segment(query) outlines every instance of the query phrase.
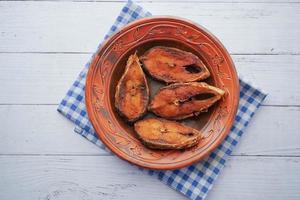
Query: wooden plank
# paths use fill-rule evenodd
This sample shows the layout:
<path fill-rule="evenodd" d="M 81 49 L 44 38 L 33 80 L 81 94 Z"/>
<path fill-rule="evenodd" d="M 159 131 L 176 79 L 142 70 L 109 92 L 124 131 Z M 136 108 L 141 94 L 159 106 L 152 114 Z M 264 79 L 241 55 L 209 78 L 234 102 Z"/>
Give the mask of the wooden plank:
<path fill-rule="evenodd" d="M 299 144 L 300 138 L 297 133 L 300 125 L 297 119 L 300 119 L 300 107 L 262 107 L 257 111 L 256 115 L 247 128 L 240 142 L 235 150 L 234 149 L 233 155 L 264 155 L 295 156 L 300 156 L 300 146 Z"/>
<path fill-rule="evenodd" d="M 184 198 L 154 178 L 150 177 L 133 167 L 115 157 L 109 156 L 25 156 L 0 156 L 0 167 L 1 171 L 0 178 L 0 199 L 4 200 L 15 199 L 47 199 L 51 200 L 58 199 L 76 199 L 80 200 L 93 199 L 99 199 L 103 200 L 114 199 L 141 199 L 141 197 L 148 199 L 159 198 L 165 199 L 169 198 L 176 199 L 184 199 Z"/>
<path fill-rule="evenodd" d="M 250 55 L 252 56 L 233 56 L 233 59 L 238 72 L 243 80 L 249 80 L 252 85 L 259 88 L 263 89 L 269 95 L 266 99 L 263 104 L 266 105 L 299 105 L 300 99 L 300 76 L 299 78 L 300 71 L 299 67 L 300 59 L 300 55 L 294 56 L 280 56 L 276 55 L 260 56 Z"/>
<path fill-rule="evenodd" d="M 89 59 L 91 55 L 81 54 L 80 55 L 74 54 L 0 54 L 1 71 L 0 76 L 0 80 L 3 85 L 0 90 L 4 94 L 0 96 L 0 103 L 5 104 L 58 104 L 64 96 L 72 84 L 75 80 L 85 64 Z"/>
<path fill-rule="evenodd" d="M 0 120 L 2 124 L 0 138 L 0 154 L 8 154 L 12 155 L 19 154 L 51 154 L 66 155 L 64 154 L 81 155 L 107 155 L 107 153 L 92 144 L 85 139 L 73 132 L 73 126 L 69 121 L 61 116 L 55 111 L 56 105 L 14 105 L 6 106 L 4 105 L 0 107 Z M 300 156 L 300 135 L 298 133 L 300 126 L 296 119 L 300 118 L 300 107 L 269 107 L 267 106 L 260 109 L 249 125 L 240 143 L 234 151 L 232 155 L 259 155 L 272 156 L 276 155 L 283 156 Z"/>
<path fill-rule="evenodd" d="M 286 199 L 295 200 L 300 198 L 300 193 L 299 189 L 300 181 L 300 158 L 265 158 L 255 157 L 251 158 L 239 157 L 235 157 L 229 159 L 223 173 L 220 174 L 215 186 L 209 194 L 207 200 L 220 199 L 229 199 L 233 200 L 241 199 L 245 200 L 256 199 L 264 200 L 277 199 Z"/>
<path fill-rule="evenodd" d="M 90 199 L 100 199 L 104 200 L 113 199 L 185 199 L 183 196 L 176 192 L 154 178 L 142 173 L 134 167 L 127 164 L 112 156 L 9 156 L 0 156 L 0 163 L 1 172 L 0 177 L 0 198 L 4 200 L 13 199 Z M 300 185 L 300 158 L 258 158 L 232 157 L 225 168 L 212 191 L 209 193 L 208 200 L 229 199 L 242 199 L 246 200 L 259 199 L 272 199 L 277 200 L 286 199 L 295 200 L 300 198 L 299 183 Z"/>
<path fill-rule="evenodd" d="M 125 2 L 40 2 L 10 2 L 2 1 L 0 4 L 0 22 L 1 26 L 0 43 L 0 52 L 93 52 L 109 28 Z M 184 3 L 164 2 L 141 2 L 140 4 L 156 15 L 170 15 L 181 16 L 190 19 L 199 23 L 208 29 L 213 33 L 221 40 L 231 53 L 238 54 L 299 54 L 300 31 L 299 27 L 300 9 L 300 4 L 296 3 L 224 3 L 200 3 L 188 2 Z"/>
<path fill-rule="evenodd" d="M 85 155 L 87 154 L 108 155 L 108 153 L 98 147 L 82 137 L 82 136 L 73 132 L 74 128 L 74 124 L 59 114 L 56 110 L 57 106 L 55 105 L 46 106 L 34 105 L 19 105 L 17 106 L 0 106 L 0 119 L 2 127 L 1 126 L 0 143 L 0 154 L 52 154 L 60 154 Z"/>
<path fill-rule="evenodd" d="M 0 81 L 2 85 L 0 88 L 0 104 L 58 104 L 61 100 L 91 55 L 81 54 L 5 54 L 0 54 L 1 71 L 0 76 Z M 237 70 L 245 78 L 266 91 L 269 95 L 264 104 L 269 105 L 299 105 L 300 99 L 300 78 L 298 75 L 300 71 L 299 65 L 300 61 L 300 55 L 282 55 L 278 56 L 270 55 L 266 56 L 258 55 L 234 55 L 233 57 Z"/>

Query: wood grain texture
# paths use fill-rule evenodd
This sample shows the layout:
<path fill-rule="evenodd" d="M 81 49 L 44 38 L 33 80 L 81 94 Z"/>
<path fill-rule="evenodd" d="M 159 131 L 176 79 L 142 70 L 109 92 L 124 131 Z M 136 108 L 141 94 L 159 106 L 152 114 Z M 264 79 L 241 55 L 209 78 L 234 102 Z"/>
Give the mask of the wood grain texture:
<path fill-rule="evenodd" d="M 267 200 L 272 199 L 284 199 L 295 200 L 300 198 L 299 194 L 300 166 L 299 158 L 269 158 L 253 157 L 249 158 L 241 157 L 233 157 L 235 158 L 230 158 L 224 170 L 220 175 L 215 185 L 209 194 L 207 200 L 214 199 L 214 200 L 221 199 L 242 200 L 253 199 Z"/>
<path fill-rule="evenodd" d="M 0 88 L 0 104 L 58 104 L 61 100 L 79 73 L 83 68 L 84 64 L 89 60 L 90 55 L 82 54 L 20 54 L 22 53 L 12 54 L 2 53 L 0 56 L 1 69 L 0 78 L 2 85 Z M 267 105 L 299 105 L 300 99 L 300 70 L 299 66 L 300 60 L 300 55 L 270 55 L 266 56 L 260 55 L 234 55 L 233 58 L 239 74 L 257 86 L 264 89 L 269 95 L 264 104 Z"/>
<path fill-rule="evenodd" d="M 107 153 L 73 132 L 73 125 L 66 119 L 61 116 L 55 111 L 56 105 L 4 105 L 0 107 L 0 120 L 2 123 L 2 130 L 0 136 L 0 154 L 32 154 L 43 155 L 47 154 L 54 155 L 108 155 Z M 300 107 L 271 107 L 267 106 L 261 108 L 250 124 L 244 135 L 240 143 L 234 151 L 233 155 L 294 156 L 300 156 L 300 137 L 297 133 L 300 127 L 298 120 L 300 117 Z M 13 128 L 11 124 L 12 120 L 17 128 Z"/>
<path fill-rule="evenodd" d="M 150 199 L 186 199 L 154 178 L 142 173 L 134 167 L 112 156 L 11 156 L 13 157 L 0 156 L 0 168 L 2 173 L 0 175 L 0 199 L 4 200 L 17 199 L 46 199 L 52 200 L 69 199 L 78 199 L 82 200 L 93 199 L 111 200 L 112 199 Z M 268 199 L 279 200 L 284 199 L 295 200 L 300 198 L 299 183 L 300 185 L 300 158 L 263 158 L 231 157 L 227 165 L 207 199 L 207 200 L 236 199 L 252 200 L 253 199 Z"/>
<path fill-rule="evenodd" d="M 82 54 L 78 55 L 60 54 L 0 54 L 1 71 L 0 76 L 0 82 L 3 84 L 0 90 L 4 94 L 0 96 L 0 102 L 3 104 L 58 104 L 66 93 L 83 68 L 86 62 L 88 62 L 90 55 Z"/>
<path fill-rule="evenodd" d="M 0 135 L 0 154 L 49 154 L 53 155 L 58 154 L 66 154 L 79 155 L 85 154 L 109 155 L 103 150 L 102 150 L 81 136 L 73 132 L 74 128 L 74 124 L 61 115 L 56 111 L 57 105 L 46 106 L 38 105 L 23 105 L 13 106 L 9 105 L 7 106 L 0 106 L 0 117 L 1 125 L 4 126 Z M 13 121 L 14 125 L 11 125 Z"/>
<path fill-rule="evenodd" d="M 44 2 L 40 1 L 36 2 L 10 2 L 2 1 L 0 4 L 1 8 L 0 17 L 1 30 L 0 35 L 0 52 L 93 52 L 102 38 L 107 31 L 125 2 Z M 263 3 L 201 3 L 187 2 L 183 4 L 174 2 L 141 2 L 140 4 L 156 15 L 170 15 L 183 16 L 201 24 L 217 36 L 223 43 L 230 53 L 239 54 L 299 54 L 300 29 L 297 23 L 300 16 L 300 4 L 296 3 L 279 3 L 275 4 Z"/>

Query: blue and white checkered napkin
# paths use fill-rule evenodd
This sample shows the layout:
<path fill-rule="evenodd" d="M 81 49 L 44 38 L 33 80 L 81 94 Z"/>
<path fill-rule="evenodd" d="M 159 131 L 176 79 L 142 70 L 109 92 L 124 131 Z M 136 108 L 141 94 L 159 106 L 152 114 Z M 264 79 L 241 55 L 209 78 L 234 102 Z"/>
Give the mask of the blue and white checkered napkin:
<path fill-rule="evenodd" d="M 185 168 L 174 170 L 163 171 L 143 170 L 149 174 L 155 176 L 160 180 L 174 189 L 180 192 L 190 199 L 196 200 L 204 199 L 208 193 L 221 170 L 224 166 L 228 156 L 237 144 L 245 128 L 264 99 L 266 95 L 249 84 L 241 80 L 240 81 L 240 98 L 239 107 L 234 124 L 231 129 L 231 131 L 222 144 L 206 159 L 200 162 Z M 90 64 L 88 61 L 83 70 L 75 81 L 58 107 L 58 111 L 76 124 L 75 131 L 100 147 L 105 149 L 105 147 L 97 137 L 87 115 L 84 99 L 84 92 L 86 75 Z M 128 1 L 108 33 L 105 37 L 105 40 L 107 38 L 121 27 L 130 22 L 143 17 L 152 15 L 141 7 L 135 4 L 131 1 Z"/>

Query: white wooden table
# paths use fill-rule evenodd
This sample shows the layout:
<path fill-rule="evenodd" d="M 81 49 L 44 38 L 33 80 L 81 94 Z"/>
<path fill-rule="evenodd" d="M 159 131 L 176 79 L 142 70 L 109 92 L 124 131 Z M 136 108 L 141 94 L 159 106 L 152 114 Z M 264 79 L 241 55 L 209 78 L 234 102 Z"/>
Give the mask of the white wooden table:
<path fill-rule="evenodd" d="M 126 163 L 108 154 L 73 132 L 73 125 L 56 112 L 57 105 L 114 20 L 124 4 L 123 0 L 96 1 L 82 0 L 81 2 L 69 1 L 0 1 L 0 160 L 0 200 L 21 199 L 85 199 L 141 199 L 145 200 L 160 199 L 185 199 L 185 197 L 169 188 L 154 178 L 143 174 Z M 230 52 L 235 62 L 238 72 L 270 94 L 248 128 L 209 195 L 207 200 L 236 199 L 250 200 L 255 199 L 300 199 L 300 17 L 300 1 L 266 0 L 262 1 L 252 0 L 217 0 L 210 2 L 205 0 L 167 1 L 144 0 L 138 2 L 154 14 L 181 16 L 195 21 L 206 27 L 220 39 Z"/>

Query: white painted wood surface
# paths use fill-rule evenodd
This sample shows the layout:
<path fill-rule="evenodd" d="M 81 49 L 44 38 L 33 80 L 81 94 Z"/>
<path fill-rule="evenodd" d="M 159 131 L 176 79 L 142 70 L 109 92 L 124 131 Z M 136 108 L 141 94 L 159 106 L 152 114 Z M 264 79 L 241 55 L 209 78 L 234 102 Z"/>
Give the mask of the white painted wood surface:
<path fill-rule="evenodd" d="M 0 18 L 1 20 L 0 51 L 7 52 L 93 52 L 104 35 L 110 27 L 115 18 L 124 4 L 124 2 L 52 2 L 17 2 L 1 2 L 1 9 Z M 299 54 L 300 31 L 297 22 L 300 17 L 300 4 L 296 3 L 221 3 L 183 2 L 157 2 L 153 3 L 147 2 L 140 2 L 141 5 L 148 8 L 153 14 L 160 15 L 172 15 L 181 16 L 196 21 L 214 33 L 223 43 L 231 53 L 238 54 Z"/>
<path fill-rule="evenodd" d="M 73 125 L 56 112 L 57 105 L 114 20 L 125 1 L 121 0 L 103 1 L 79 1 L 0 1 L 0 127 L 0 199 L 105 199 L 186 199 L 154 178 L 146 175 L 124 162 L 100 149 L 73 132 Z M 300 123 L 300 36 L 300 1 L 296 0 L 283 1 L 229 0 L 216 0 L 211 2 L 204 0 L 174 0 L 170 1 L 140 0 L 139 4 L 145 7 L 154 14 L 175 15 L 188 18 L 206 27 L 220 39 L 232 54 L 239 73 L 269 93 L 268 98 L 250 124 L 207 199 L 211 200 L 226 199 L 300 199 L 300 138 L 299 133 Z"/>
<path fill-rule="evenodd" d="M 109 156 L 0 156 L 1 184 L 15 186 L 13 187 L 0 187 L 0 199 L 21 199 L 25 200 L 40 199 L 57 199 L 61 200 L 68 199 L 142 199 L 148 200 L 157 199 L 185 199 L 185 198 L 165 185 L 158 182 L 155 178 L 145 174 L 134 167 L 115 157 Z M 260 199 L 264 200 L 271 199 L 282 199 L 299 200 L 299 195 L 300 173 L 299 169 L 300 165 L 300 159 L 296 158 L 274 157 L 276 158 L 246 157 L 231 157 L 228 162 L 226 169 L 226 173 L 222 173 L 217 181 L 215 186 L 207 199 L 241 199 L 242 196 L 244 200 Z"/>

